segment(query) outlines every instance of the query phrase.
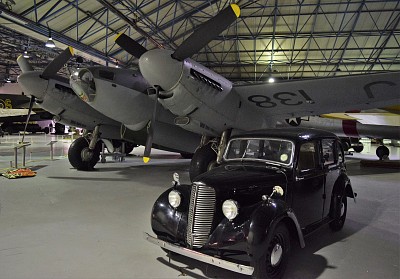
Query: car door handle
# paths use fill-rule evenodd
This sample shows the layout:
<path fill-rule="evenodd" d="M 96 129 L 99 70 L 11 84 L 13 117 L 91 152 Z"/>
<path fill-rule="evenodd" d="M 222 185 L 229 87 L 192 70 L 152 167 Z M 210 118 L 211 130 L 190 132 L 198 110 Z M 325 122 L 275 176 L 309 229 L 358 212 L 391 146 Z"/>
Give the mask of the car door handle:
<path fill-rule="evenodd" d="M 304 180 L 304 177 L 296 177 L 296 181 Z"/>

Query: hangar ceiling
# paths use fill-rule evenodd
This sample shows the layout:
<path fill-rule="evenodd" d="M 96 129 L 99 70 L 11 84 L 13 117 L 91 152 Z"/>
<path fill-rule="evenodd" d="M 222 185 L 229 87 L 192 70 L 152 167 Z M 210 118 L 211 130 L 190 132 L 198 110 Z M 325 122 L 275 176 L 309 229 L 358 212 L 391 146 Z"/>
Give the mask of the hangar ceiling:
<path fill-rule="evenodd" d="M 98 64 L 137 68 L 137 60 L 118 47 L 113 41 L 117 33 L 125 33 L 149 49 L 158 47 L 174 49 L 182 43 L 199 24 L 214 16 L 230 3 L 238 3 L 241 8 L 241 15 L 239 19 L 192 58 L 235 82 L 254 82 L 265 81 L 270 75 L 282 79 L 292 79 L 320 77 L 400 70 L 400 1 L 360 0 L 345 1 L 329 0 L 220 1 L 212 0 L 203 1 L 199 0 L 189 1 L 163 0 L 148 1 L 132 0 L 0 0 L 0 83 L 9 77 L 14 81 L 20 71 L 15 59 L 26 50 L 29 54 L 32 65 L 37 69 L 43 68 L 59 53 L 67 46 L 73 46 L 76 54 L 84 59 L 71 59 L 69 66 L 77 67 L 89 64 Z M 44 46 L 50 32 L 57 47 L 53 49 Z M 64 73 L 69 74 L 65 68 Z"/>

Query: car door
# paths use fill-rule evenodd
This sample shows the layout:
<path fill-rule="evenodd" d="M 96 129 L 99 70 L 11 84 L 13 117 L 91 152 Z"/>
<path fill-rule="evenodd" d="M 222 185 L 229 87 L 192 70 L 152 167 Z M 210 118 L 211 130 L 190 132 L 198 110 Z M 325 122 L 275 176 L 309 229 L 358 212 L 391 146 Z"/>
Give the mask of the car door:
<path fill-rule="evenodd" d="M 292 206 L 302 228 L 319 221 L 322 219 L 323 207 L 324 181 L 324 173 L 320 158 L 320 142 L 315 140 L 303 143 L 302 143 L 299 149 L 296 168 L 295 171 L 296 173 L 293 187 Z"/>
<path fill-rule="evenodd" d="M 324 179 L 324 196 L 323 194 L 324 202 L 324 206 L 323 217 L 327 216 L 329 213 L 330 204 L 333 188 L 338 177 L 340 173 L 339 159 L 339 155 L 341 155 L 341 160 L 343 160 L 343 154 L 338 154 L 338 142 L 334 139 L 321 139 L 321 148 L 323 161 Z"/>

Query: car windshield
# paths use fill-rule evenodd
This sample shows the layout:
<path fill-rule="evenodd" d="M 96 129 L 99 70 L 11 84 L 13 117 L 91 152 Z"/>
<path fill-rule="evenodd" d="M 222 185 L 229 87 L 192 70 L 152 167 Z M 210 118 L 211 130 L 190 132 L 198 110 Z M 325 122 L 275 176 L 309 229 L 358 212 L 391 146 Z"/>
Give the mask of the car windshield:
<path fill-rule="evenodd" d="M 224 160 L 251 160 L 264 161 L 284 165 L 289 165 L 292 163 L 293 153 L 293 143 L 290 141 L 281 139 L 263 138 L 241 138 L 239 139 L 234 139 L 229 142 L 224 155 Z"/>

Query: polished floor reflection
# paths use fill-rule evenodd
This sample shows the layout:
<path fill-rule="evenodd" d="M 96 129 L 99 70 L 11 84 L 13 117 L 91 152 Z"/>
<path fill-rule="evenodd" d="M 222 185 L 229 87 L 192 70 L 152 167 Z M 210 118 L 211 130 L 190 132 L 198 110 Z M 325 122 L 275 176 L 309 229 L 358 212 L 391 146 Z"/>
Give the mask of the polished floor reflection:
<path fill-rule="evenodd" d="M 183 278 L 250 278 L 178 256 L 169 259 L 165 252 L 143 240 L 143 232 L 151 232 L 149 215 L 154 201 L 158 195 L 170 186 L 173 172 L 178 171 L 183 183 L 188 183 L 189 160 L 183 159 L 177 154 L 155 150 L 152 160 L 145 166 L 140 156 L 144 149 L 138 148 L 122 163 L 108 158 L 106 163 L 96 165 L 96 170 L 91 172 L 81 172 L 71 168 L 66 157 L 70 140 L 69 136 L 61 137 L 39 135 L 26 138 L 32 143 L 26 150 L 26 165 L 37 171 L 37 177 L 11 180 L 0 176 L 0 278 Z M 399 278 L 400 246 L 399 210 L 400 206 L 399 169 L 371 168 L 360 167 L 360 159 L 376 160 L 375 145 L 366 146 L 362 153 L 347 156 L 347 164 L 353 187 L 358 194 L 357 204 L 349 200 L 347 220 L 343 230 L 337 233 L 331 233 L 328 227 L 324 227 L 306 239 L 306 249 L 294 248 L 285 278 L 315 279 L 320 278 L 332 279 L 353 278 Z M 13 146 L 18 143 L 18 136 L 0 138 L 0 170 L 8 169 L 14 157 Z M 399 148 L 391 147 L 390 160 L 400 160 Z M 58 140 L 54 145 L 54 160 L 50 160 L 50 148 L 47 144 L 53 140 Z"/>

